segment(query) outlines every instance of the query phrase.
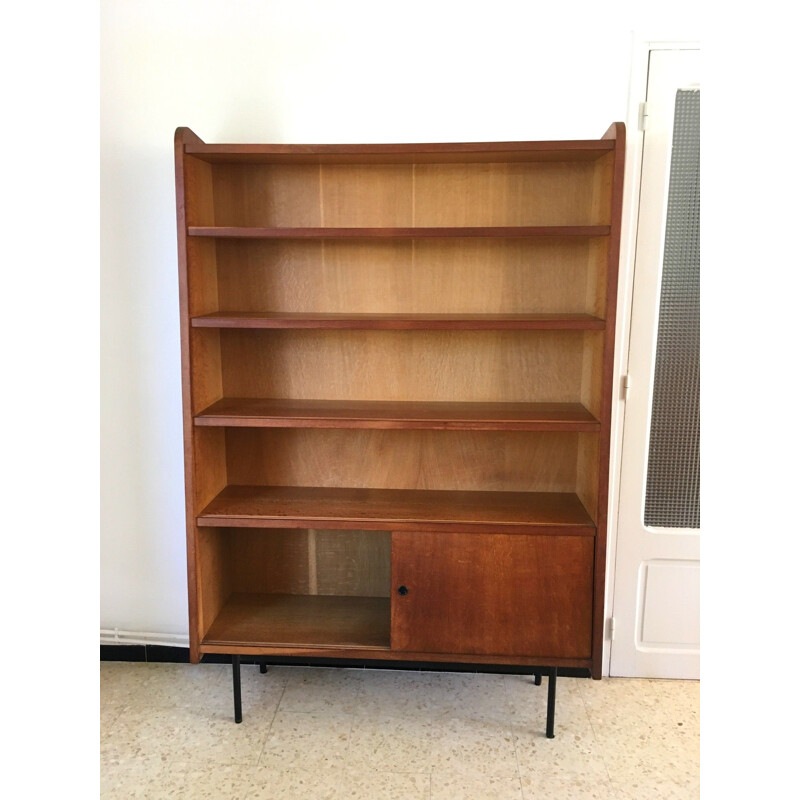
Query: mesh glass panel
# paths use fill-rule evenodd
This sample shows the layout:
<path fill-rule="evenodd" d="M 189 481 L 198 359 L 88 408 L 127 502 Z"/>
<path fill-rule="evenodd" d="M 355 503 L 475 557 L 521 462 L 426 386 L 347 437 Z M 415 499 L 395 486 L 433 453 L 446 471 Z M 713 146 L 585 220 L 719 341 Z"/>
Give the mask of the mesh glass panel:
<path fill-rule="evenodd" d="M 700 528 L 700 458 L 699 449 L 700 327 L 700 271 L 699 248 L 700 224 L 699 173 L 700 94 L 698 90 L 677 91 L 665 235 L 665 243 L 656 352 L 644 517 L 645 525 L 653 527 Z"/>

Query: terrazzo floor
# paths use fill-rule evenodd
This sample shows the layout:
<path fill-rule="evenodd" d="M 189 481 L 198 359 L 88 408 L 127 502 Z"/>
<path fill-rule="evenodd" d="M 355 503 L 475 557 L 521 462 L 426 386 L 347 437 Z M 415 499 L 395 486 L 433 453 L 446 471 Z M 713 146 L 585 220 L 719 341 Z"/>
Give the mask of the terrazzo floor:
<path fill-rule="evenodd" d="M 292 667 L 271 667 L 265 676 L 254 665 L 242 665 L 243 724 L 233 724 L 231 666 L 101 662 L 101 797 L 105 800 L 120 798 L 222 798 L 226 800 L 530 800 L 547 797 L 556 800 L 654 800 L 699 797 L 699 683 L 690 681 L 558 679 L 555 740 L 544 738 L 547 678 L 536 688 L 529 676 Z"/>

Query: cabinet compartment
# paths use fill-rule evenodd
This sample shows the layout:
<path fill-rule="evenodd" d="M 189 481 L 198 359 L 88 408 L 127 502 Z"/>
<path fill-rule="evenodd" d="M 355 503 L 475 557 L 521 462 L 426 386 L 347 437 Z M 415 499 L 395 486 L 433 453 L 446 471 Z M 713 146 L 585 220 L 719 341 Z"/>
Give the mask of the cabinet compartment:
<path fill-rule="evenodd" d="M 392 533 L 392 649 L 397 651 L 570 658 L 589 658 L 591 650 L 594 537 L 579 536 L 406 532 Z"/>
<path fill-rule="evenodd" d="M 247 529 L 199 528 L 198 578 L 203 588 L 200 612 L 204 644 L 334 647 L 338 646 L 389 647 L 390 536 L 388 532 L 356 530 L 278 529 Z"/>

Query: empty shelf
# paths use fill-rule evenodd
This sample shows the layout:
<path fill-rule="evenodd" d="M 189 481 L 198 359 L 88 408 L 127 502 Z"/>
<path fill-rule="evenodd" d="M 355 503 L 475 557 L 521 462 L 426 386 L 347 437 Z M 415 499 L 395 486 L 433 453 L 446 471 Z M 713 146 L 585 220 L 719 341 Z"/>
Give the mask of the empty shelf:
<path fill-rule="evenodd" d="M 206 507 L 197 518 L 197 525 L 223 527 L 292 527 L 363 528 L 379 530 L 423 530 L 435 531 L 484 529 L 487 525 L 508 532 L 546 532 L 594 535 L 596 526 L 577 496 L 571 493 L 387 489 L 233 485 L 225 488 Z"/>
<path fill-rule="evenodd" d="M 267 312 L 216 312 L 192 318 L 192 327 L 215 328 L 269 329 L 340 329 L 363 330 L 604 330 L 605 322 L 601 319 L 583 313 L 560 314 L 373 314 Z"/>
<path fill-rule="evenodd" d="M 255 227 L 233 226 L 188 226 L 188 235 L 224 238 L 286 238 L 290 239 L 395 238 L 469 238 L 502 237 L 512 238 L 536 236 L 574 236 L 593 237 L 610 235 L 609 225 L 583 225 L 579 226 L 505 226 L 459 227 Z"/>
<path fill-rule="evenodd" d="M 231 596 L 221 610 L 203 639 L 203 645 L 244 645 L 385 648 L 390 647 L 390 598 L 318 595 L 236 594 Z"/>
<path fill-rule="evenodd" d="M 296 400 L 248 398 L 222 398 L 195 416 L 195 424 L 202 426 L 286 428 L 327 428 L 469 430 L 574 431 L 590 432 L 599 430 L 600 424 L 580 403 L 427 402 Z"/>

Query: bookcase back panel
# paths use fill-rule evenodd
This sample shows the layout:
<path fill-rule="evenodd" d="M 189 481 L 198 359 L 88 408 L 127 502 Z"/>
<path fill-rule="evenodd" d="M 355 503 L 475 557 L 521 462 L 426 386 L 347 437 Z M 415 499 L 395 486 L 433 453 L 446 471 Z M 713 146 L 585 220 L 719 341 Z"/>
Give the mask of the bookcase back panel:
<path fill-rule="evenodd" d="M 477 239 L 322 241 L 218 240 L 216 253 L 220 310 L 351 313 L 590 313 L 602 318 L 604 311 L 605 240 L 565 239 Z"/>
<path fill-rule="evenodd" d="M 362 165 L 213 164 L 213 220 L 206 204 L 197 208 L 194 224 L 226 226 L 353 227 L 567 225 L 607 225 L 610 214 L 604 182 L 608 169 L 601 161 Z"/>
<path fill-rule="evenodd" d="M 225 226 L 263 226 L 318 227 L 322 225 L 319 183 L 319 167 L 312 165 L 291 166 L 281 165 L 213 165 L 213 219 L 198 224 Z"/>
<path fill-rule="evenodd" d="M 406 489 L 575 492 L 577 475 L 578 433 L 535 433 L 529 432 L 344 430 L 328 429 L 251 429 L 233 428 L 226 431 L 227 472 L 229 484 Z"/>
<path fill-rule="evenodd" d="M 388 597 L 390 593 L 391 565 L 391 533 L 386 531 L 293 529 L 217 529 L 226 540 L 225 560 L 226 586 L 229 592 L 378 597 Z"/>
<path fill-rule="evenodd" d="M 268 397 L 302 399 L 370 400 L 580 402 L 584 340 L 592 334 L 570 331 L 523 332 L 493 331 L 279 331 L 225 330 L 220 331 L 224 395 L 228 397 Z"/>
<path fill-rule="evenodd" d="M 414 169 L 414 215 L 416 226 L 580 225 L 609 224 L 600 207 L 594 216 L 591 201 L 596 166 L 590 162 L 556 163 L 516 163 L 497 164 L 443 165 L 417 165 Z"/>

